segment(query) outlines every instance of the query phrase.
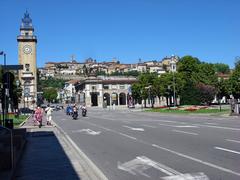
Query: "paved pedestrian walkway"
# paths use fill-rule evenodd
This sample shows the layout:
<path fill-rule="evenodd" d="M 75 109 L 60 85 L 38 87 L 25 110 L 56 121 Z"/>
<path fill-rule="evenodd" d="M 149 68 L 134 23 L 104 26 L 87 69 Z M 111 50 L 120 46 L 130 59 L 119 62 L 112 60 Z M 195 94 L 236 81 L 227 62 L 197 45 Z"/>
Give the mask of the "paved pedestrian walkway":
<path fill-rule="evenodd" d="M 21 159 L 17 166 L 16 171 L 14 177 L 18 180 L 50 180 L 54 179 L 58 180 L 65 179 L 77 180 L 81 179 L 79 175 L 76 171 L 68 157 L 66 153 L 65 154 L 66 148 L 65 150 L 54 132 L 54 126 L 46 126 L 46 118 L 43 119 L 43 124 L 42 128 L 37 127 L 39 126 L 34 126 L 33 118 L 30 117 L 26 122 L 23 127 L 28 128 L 27 142 Z"/>
<path fill-rule="evenodd" d="M 108 180 L 102 173 L 91 161 L 77 146 L 64 131 L 53 122 L 53 126 L 46 126 L 46 118 L 44 115 L 43 121 L 43 125 L 40 129 L 37 125 L 34 125 L 33 117 L 28 118 L 28 119 L 22 127 L 27 128 L 28 133 L 27 140 L 24 152 L 21 159 L 16 168 L 14 179 L 19 180 L 61 180 L 65 179 L 78 180 Z"/>

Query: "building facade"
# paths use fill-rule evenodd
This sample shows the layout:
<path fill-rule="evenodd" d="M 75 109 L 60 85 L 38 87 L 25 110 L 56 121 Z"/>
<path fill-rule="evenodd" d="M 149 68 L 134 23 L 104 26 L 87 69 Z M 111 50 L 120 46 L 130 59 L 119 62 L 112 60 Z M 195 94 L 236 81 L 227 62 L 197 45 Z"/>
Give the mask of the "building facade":
<path fill-rule="evenodd" d="M 133 99 L 132 100 L 130 88 L 133 83 L 137 82 L 136 78 L 116 77 L 89 77 L 74 84 L 75 90 L 75 103 L 84 104 L 89 107 L 98 106 L 96 107 L 118 106 L 128 106 L 132 103 Z"/>
<path fill-rule="evenodd" d="M 37 97 L 37 76 L 36 55 L 36 50 L 37 38 L 34 34 L 34 28 L 32 24 L 32 20 L 30 17 L 28 12 L 26 11 L 20 27 L 20 34 L 17 38 L 18 46 L 18 60 L 20 65 L 23 65 L 23 70 L 19 70 L 19 78 L 21 86 L 23 90 L 23 103 L 27 102 L 27 103 L 36 101 Z"/>

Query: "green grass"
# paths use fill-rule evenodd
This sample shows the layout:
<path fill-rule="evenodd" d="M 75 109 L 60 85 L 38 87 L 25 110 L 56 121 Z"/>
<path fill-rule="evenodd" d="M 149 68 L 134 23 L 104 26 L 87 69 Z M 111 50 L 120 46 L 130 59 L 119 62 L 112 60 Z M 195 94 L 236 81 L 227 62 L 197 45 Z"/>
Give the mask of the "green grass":
<path fill-rule="evenodd" d="M 230 110 L 228 109 L 222 109 L 221 111 L 218 109 L 201 109 L 193 111 L 188 111 L 184 110 L 174 109 L 162 108 L 164 109 L 150 109 L 145 111 L 152 112 L 168 113 L 175 114 L 204 114 L 219 115 L 226 114 L 230 113 Z"/>
<path fill-rule="evenodd" d="M 22 122 L 26 120 L 28 116 L 26 115 L 21 115 L 17 118 L 14 116 L 16 115 L 10 114 L 8 115 L 8 119 L 13 119 L 13 121 L 14 127 L 18 127 Z M 2 114 L 0 117 L 2 120 Z"/>

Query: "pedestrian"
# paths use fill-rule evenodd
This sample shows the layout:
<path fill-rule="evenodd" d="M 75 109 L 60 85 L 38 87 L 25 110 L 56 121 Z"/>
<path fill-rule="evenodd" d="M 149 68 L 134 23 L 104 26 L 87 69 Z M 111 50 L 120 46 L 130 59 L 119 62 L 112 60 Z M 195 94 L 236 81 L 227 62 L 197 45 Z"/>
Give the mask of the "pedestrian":
<path fill-rule="evenodd" d="M 34 117 L 38 124 L 39 128 L 41 128 L 42 124 L 43 111 L 41 107 L 39 106 L 38 106 L 35 111 L 34 116 Z"/>
<path fill-rule="evenodd" d="M 53 107 L 52 109 L 48 103 L 46 110 L 45 108 L 45 110 L 47 117 L 47 125 L 51 125 L 52 123 L 51 124 L 52 118 Z"/>

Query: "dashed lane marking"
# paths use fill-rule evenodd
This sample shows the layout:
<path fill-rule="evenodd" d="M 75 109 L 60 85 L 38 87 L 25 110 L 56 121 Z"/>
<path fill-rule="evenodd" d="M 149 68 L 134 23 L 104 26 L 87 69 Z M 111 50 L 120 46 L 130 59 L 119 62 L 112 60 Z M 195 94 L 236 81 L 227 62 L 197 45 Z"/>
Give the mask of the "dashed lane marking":
<path fill-rule="evenodd" d="M 240 143 L 240 141 L 228 139 L 224 139 L 227 141 L 238 143 Z"/>
<path fill-rule="evenodd" d="M 238 154 L 240 154 L 240 152 L 228 149 L 219 147 L 213 147 L 216 149 L 228 152 Z"/>
<path fill-rule="evenodd" d="M 175 130 L 175 129 L 171 131 L 181 133 L 192 135 L 199 135 L 197 133 L 189 132 L 177 130 Z"/>
<path fill-rule="evenodd" d="M 122 126 L 130 129 L 134 131 L 144 131 L 144 129 L 142 128 L 136 128 L 123 125 L 125 126 Z"/>

